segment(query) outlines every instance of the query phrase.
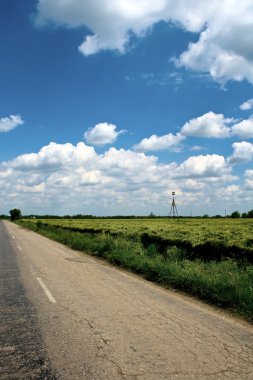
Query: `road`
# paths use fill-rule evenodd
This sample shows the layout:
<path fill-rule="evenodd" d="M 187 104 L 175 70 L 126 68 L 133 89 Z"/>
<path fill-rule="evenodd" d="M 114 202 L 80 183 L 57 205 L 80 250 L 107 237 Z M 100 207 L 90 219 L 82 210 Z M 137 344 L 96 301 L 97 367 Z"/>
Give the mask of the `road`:
<path fill-rule="evenodd" d="M 20 278 L 21 274 L 16 255 L 17 250 L 16 245 L 12 243 L 13 238 L 11 234 L 7 233 L 2 223 L 0 223 L 0 379 L 53 379 L 54 375 L 50 368 L 50 364 L 46 357 L 45 348 L 42 344 L 42 338 L 40 334 L 35 309 L 26 294 Z M 25 273 L 29 272 L 26 269 Z"/>
<path fill-rule="evenodd" d="M 253 380 L 253 326 L 230 317 L 188 297 L 163 289 L 136 276 L 113 267 L 106 263 L 75 251 L 9 222 L 0 222 L 0 303 L 1 316 L 0 379 L 82 379 L 89 380 L 93 379 L 158 380 L 168 379 L 183 380 L 227 379 L 234 380 Z"/>

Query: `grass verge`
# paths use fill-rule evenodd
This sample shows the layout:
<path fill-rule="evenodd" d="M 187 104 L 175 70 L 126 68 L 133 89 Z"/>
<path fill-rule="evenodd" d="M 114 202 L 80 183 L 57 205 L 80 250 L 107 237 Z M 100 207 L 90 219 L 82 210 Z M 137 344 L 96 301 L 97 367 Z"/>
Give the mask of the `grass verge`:
<path fill-rule="evenodd" d="M 34 223 L 32 222 L 19 220 L 17 223 L 22 226 L 33 230 L 41 234 L 66 245 L 74 249 L 87 252 L 95 256 L 104 258 L 109 262 L 140 274 L 148 280 L 189 293 L 211 304 L 227 309 L 240 315 L 249 321 L 253 322 L 253 267 L 251 264 L 239 265 L 236 261 L 231 259 L 220 261 L 201 261 L 200 259 L 190 260 L 186 257 L 183 250 L 175 246 L 169 248 L 162 256 L 154 244 L 144 247 L 140 241 L 121 236 L 112 236 L 109 234 L 95 234 L 75 232 L 57 227 L 45 225 L 40 222 Z"/>

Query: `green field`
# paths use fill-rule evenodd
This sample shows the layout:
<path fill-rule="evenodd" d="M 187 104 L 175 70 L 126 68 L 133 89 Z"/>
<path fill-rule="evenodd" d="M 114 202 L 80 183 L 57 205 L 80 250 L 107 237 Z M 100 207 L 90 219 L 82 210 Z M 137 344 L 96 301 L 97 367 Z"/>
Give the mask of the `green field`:
<path fill-rule="evenodd" d="M 113 236 L 121 236 L 136 240 L 140 239 L 144 246 L 155 244 L 161 253 L 171 246 L 175 246 L 185 249 L 188 258 L 199 258 L 209 260 L 211 259 L 218 260 L 228 257 L 238 260 L 242 260 L 246 259 L 253 264 L 253 219 L 248 219 L 200 218 L 164 219 L 155 218 L 153 219 L 84 219 L 80 220 L 72 219 L 54 219 L 40 220 L 44 224 L 69 229 L 76 232 L 101 233 L 111 234 Z M 33 220 L 35 224 L 39 220 Z"/>
<path fill-rule="evenodd" d="M 253 219 L 196 218 L 158 219 L 97 219 L 93 219 L 24 219 L 16 222 L 22 226 L 29 228 L 48 237 L 67 245 L 74 249 L 87 252 L 122 267 L 140 274 L 147 279 L 161 284 L 165 286 L 189 293 L 210 303 L 237 313 L 253 322 Z"/>

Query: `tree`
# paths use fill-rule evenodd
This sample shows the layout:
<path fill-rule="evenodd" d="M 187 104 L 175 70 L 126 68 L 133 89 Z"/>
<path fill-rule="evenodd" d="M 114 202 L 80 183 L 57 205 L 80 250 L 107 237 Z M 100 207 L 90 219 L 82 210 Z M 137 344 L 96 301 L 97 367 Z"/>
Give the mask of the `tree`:
<path fill-rule="evenodd" d="M 251 211 L 248 211 L 248 218 L 253 218 L 253 210 L 249 210 Z"/>
<path fill-rule="evenodd" d="M 240 213 L 237 211 L 235 211 L 231 213 L 231 218 L 240 218 Z"/>
<path fill-rule="evenodd" d="M 13 209 L 9 211 L 11 218 L 12 222 L 13 221 L 22 217 L 21 210 L 16 208 Z"/>

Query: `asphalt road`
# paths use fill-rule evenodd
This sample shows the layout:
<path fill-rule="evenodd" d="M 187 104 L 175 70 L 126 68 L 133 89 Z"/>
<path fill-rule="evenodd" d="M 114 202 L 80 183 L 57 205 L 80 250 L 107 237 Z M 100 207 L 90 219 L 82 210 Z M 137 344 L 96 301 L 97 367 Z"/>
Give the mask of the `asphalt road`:
<path fill-rule="evenodd" d="M 41 337 L 34 307 L 26 295 L 25 290 L 20 279 L 20 271 L 16 256 L 17 250 L 12 238 L 11 234 L 6 232 L 3 223 L 0 223 L 0 379 L 55 379 L 54 375 L 50 368 L 50 365 L 46 357 L 46 351 Z"/>
<path fill-rule="evenodd" d="M 189 298 L 161 288 L 133 275 L 120 270 L 87 255 L 76 252 L 48 239 L 8 222 L 0 222 L 0 310 L 1 314 L 0 379 L 94 379 L 159 380 L 167 379 L 186 380 L 224 379 L 237 380 L 253 380 L 253 327 L 245 322 L 237 320 Z"/>

